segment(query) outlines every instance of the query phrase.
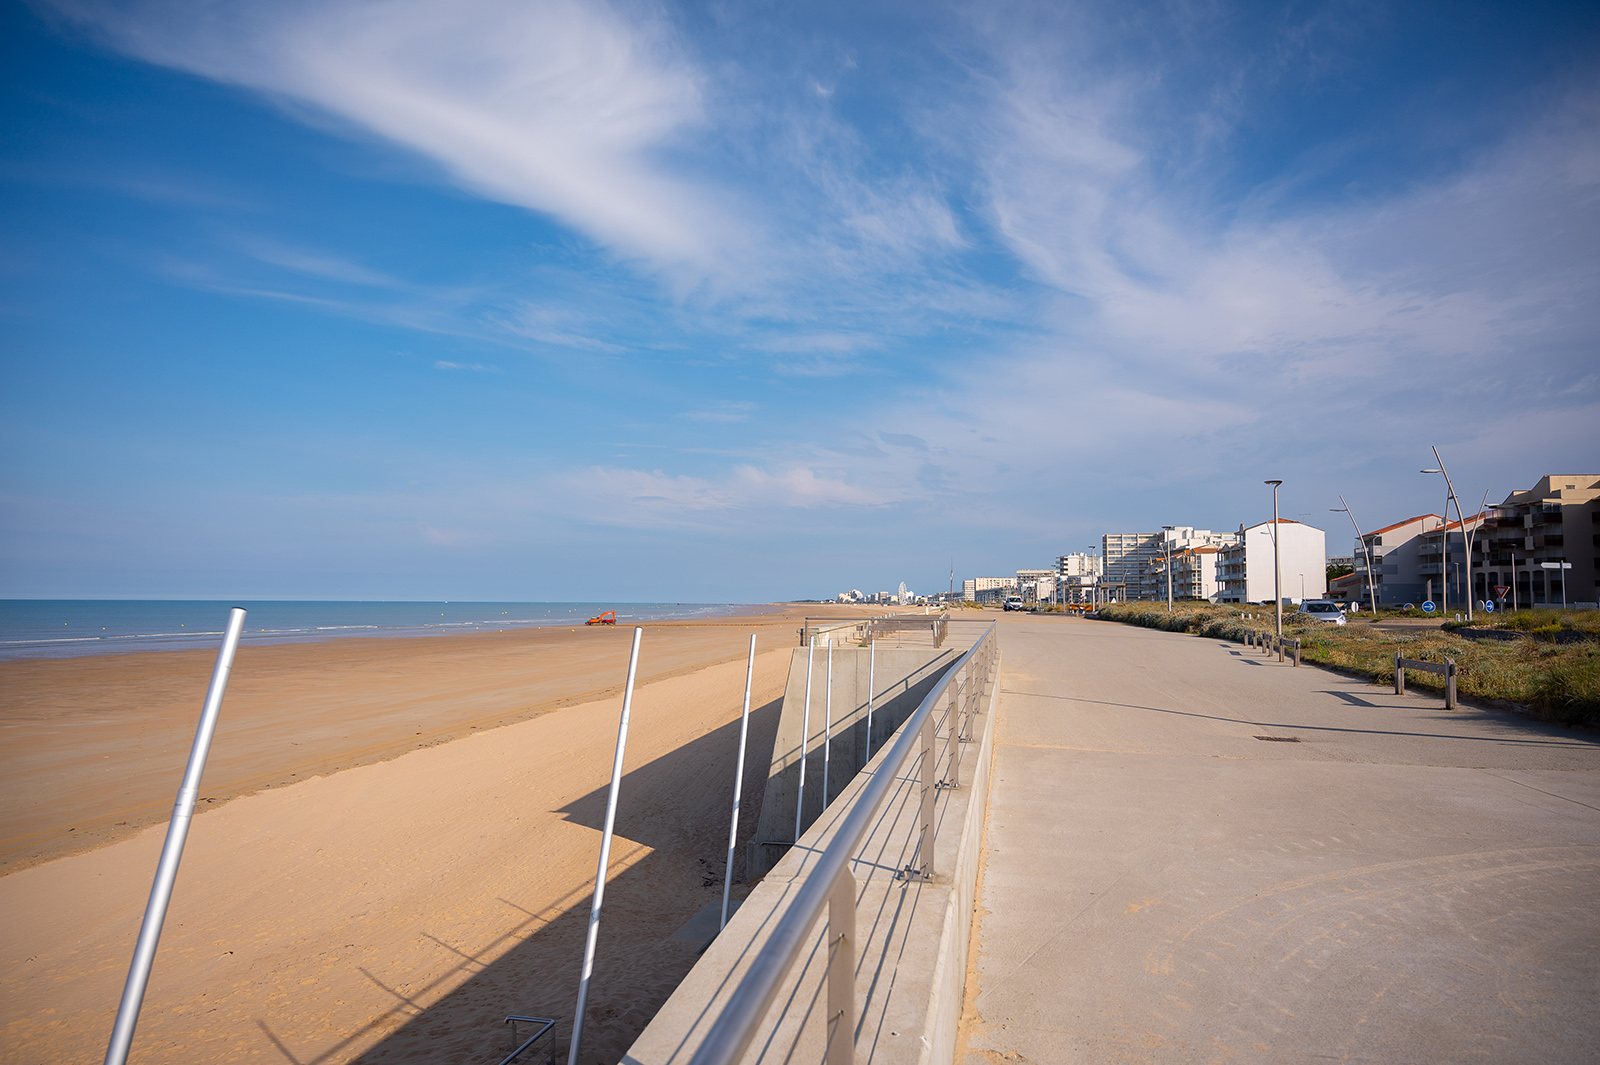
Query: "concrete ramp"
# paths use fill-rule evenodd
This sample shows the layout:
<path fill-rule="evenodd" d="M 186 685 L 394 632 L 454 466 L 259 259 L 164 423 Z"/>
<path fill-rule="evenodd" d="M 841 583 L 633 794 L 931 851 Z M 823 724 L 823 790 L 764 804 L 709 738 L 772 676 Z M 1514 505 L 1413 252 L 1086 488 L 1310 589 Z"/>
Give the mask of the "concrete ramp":
<path fill-rule="evenodd" d="M 970 646 L 970 641 L 955 641 L 955 646 L 894 648 L 879 646 L 874 655 L 869 648 L 832 646 L 832 725 L 828 732 L 828 796 L 823 795 L 825 730 L 827 716 L 829 648 L 822 646 L 794 649 L 762 807 L 747 858 L 748 877 L 755 878 L 771 870 L 795 839 L 795 813 L 799 790 L 801 735 L 806 723 L 807 668 L 811 669 L 809 728 L 806 745 L 806 774 L 802 834 L 868 761 L 867 702 L 869 667 L 873 678 L 871 753 L 877 753 L 954 661 Z"/>

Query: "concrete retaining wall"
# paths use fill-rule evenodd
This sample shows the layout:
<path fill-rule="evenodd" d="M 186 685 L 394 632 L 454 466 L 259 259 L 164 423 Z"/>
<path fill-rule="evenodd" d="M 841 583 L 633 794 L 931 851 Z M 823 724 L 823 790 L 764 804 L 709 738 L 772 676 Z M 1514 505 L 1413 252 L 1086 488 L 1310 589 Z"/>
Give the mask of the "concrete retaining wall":
<path fill-rule="evenodd" d="M 871 751 L 876 754 L 919 704 L 924 696 L 965 649 L 877 648 L 873 662 L 868 648 L 833 646 L 832 723 L 827 774 L 829 795 L 824 799 L 824 745 L 828 689 L 828 648 L 794 649 L 757 828 L 747 856 L 747 875 L 754 879 L 772 868 L 795 838 L 795 810 L 799 789 L 800 738 L 805 721 L 805 698 L 808 660 L 812 671 L 802 834 L 843 790 L 867 760 L 867 687 L 870 667 L 874 686 Z"/>

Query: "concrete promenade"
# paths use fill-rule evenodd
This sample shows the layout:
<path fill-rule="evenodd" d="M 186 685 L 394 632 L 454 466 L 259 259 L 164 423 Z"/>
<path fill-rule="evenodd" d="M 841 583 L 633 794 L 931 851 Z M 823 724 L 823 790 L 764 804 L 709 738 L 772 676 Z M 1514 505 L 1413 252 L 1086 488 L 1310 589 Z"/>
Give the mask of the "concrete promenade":
<path fill-rule="evenodd" d="M 1296 668 L 1218 641 L 1078 619 L 1028 618 L 1003 625 L 1004 670 L 983 868 L 959 1059 L 970 1065 L 1081 1062 L 1590 1062 L 1600 1059 L 1600 745 L 1595 737 L 1471 707 L 1446 713 L 1438 696 L 1393 691 L 1307 666 Z"/>

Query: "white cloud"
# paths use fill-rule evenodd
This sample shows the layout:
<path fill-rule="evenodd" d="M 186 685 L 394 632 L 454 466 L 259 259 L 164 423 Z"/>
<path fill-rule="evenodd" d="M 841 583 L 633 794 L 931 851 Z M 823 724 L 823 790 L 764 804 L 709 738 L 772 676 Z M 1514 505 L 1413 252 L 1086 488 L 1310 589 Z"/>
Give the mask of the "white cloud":
<path fill-rule="evenodd" d="M 739 512 L 842 506 L 874 506 L 889 501 L 873 492 L 850 483 L 842 472 L 792 464 L 770 469 L 746 463 L 736 466 L 720 477 L 701 477 L 630 468 L 596 467 L 553 477 L 545 491 L 570 513 L 585 519 L 610 524 L 640 526 L 707 523 L 722 525 L 736 519 Z"/>
<path fill-rule="evenodd" d="M 673 175 L 661 156 L 704 118 L 699 72 L 679 54 L 663 22 L 640 9 L 619 11 L 604 4 L 554 0 L 534 4 L 503 0 L 353 0 L 219 5 L 195 0 L 157 0 L 115 5 L 94 0 L 59 0 L 58 10 L 120 49 L 145 59 L 306 104 L 418 152 L 437 163 L 464 186 L 490 198 L 550 213 L 623 255 L 657 268 L 713 273 L 746 242 L 726 195 L 716 198 Z"/>

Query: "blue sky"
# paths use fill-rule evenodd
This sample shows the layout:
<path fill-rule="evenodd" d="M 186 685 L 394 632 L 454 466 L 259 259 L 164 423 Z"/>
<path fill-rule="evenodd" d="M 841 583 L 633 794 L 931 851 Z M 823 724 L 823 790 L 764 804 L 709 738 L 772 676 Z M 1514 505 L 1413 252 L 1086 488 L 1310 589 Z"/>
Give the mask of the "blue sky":
<path fill-rule="evenodd" d="M 1591 4 L 573 4 L 502 0 L 253 2 L 59 0 L 0 13 L 0 348 L 3 352 L 2 596 L 761 600 L 947 582 L 1036 564 L 1115 532 L 1178 524 L 1227 529 L 1269 514 L 1268 477 L 1284 478 L 1283 510 L 1348 541 L 1339 492 L 1369 527 L 1439 507 L 1437 479 L 1418 475 L 1438 444 L 1463 496 L 1499 498 L 1549 472 L 1600 472 L 1600 14 Z"/>

